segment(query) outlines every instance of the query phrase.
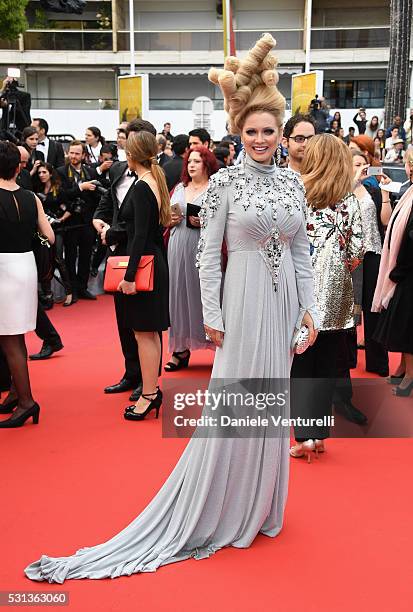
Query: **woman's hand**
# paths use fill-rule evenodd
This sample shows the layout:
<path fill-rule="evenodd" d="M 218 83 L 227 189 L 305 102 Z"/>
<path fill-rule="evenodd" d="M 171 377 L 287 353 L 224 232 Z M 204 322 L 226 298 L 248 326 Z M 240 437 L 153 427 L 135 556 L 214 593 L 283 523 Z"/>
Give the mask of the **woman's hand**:
<path fill-rule="evenodd" d="M 210 326 L 204 325 L 205 332 L 206 334 L 213 343 L 218 347 L 222 347 L 223 342 L 224 338 L 224 332 L 208 327 Z"/>
<path fill-rule="evenodd" d="M 309 341 L 311 347 L 315 342 L 318 334 L 318 330 L 316 330 L 314 326 L 314 322 L 310 314 L 306 311 L 303 317 L 302 321 L 302 325 L 306 325 L 309 330 Z"/>
<path fill-rule="evenodd" d="M 384 174 L 379 175 L 380 179 L 380 183 L 385 185 L 390 183 L 393 181 L 387 175 L 383 173 Z"/>
<path fill-rule="evenodd" d="M 133 295 L 137 293 L 136 288 L 135 282 L 129 282 L 125 280 L 123 280 L 119 283 L 118 287 L 118 291 L 119 291 L 127 295 Z"/>
<path fill-rule="evenodd" d="M 173 227 L 177 225 L 182 222 L 183 218 L 182 215 L 177 214 L 173 212 L 171 214 L 171 221 L 169 227 Z"/>
<path fill-rule="evenodd" d="M 30 170 L 30 175 L 33 176 L 37 173 L 37 170 L 40 164 L 42 163 L 41 160 L 35 160 L 34 164 L 33 165 L 31 172 Z"/>
<path fill-rule="evenodd" d="M 198 216 L 192 216 L 192 215 L 188 217 L 190 224 L 194 227 L 200 227 L 200 220 Z"/>
<path fill-rule="evenodd" d="M 356 188 L 361 181 L 366 179 L 367 177 L 367 170 L 369 166 L 369 164 L 364 164 L 364 165 L 357 167 L 353 177 L 354 184 L 354 188 Z"/>

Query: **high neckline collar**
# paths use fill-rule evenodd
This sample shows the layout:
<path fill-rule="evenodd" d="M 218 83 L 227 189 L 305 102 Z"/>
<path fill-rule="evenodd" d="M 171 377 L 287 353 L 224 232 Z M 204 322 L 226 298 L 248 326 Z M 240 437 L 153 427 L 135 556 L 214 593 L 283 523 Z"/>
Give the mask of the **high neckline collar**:
<path fill-rule="evenodd" d="M 248 155 L 246 153 L 245 160 L 245 167 L 251 169 L 260 174 L 265 175 L 270 175 L 275 173 L 277 167 L 274 163 L 269 165 L 260 163 L 254 160 Z"/>

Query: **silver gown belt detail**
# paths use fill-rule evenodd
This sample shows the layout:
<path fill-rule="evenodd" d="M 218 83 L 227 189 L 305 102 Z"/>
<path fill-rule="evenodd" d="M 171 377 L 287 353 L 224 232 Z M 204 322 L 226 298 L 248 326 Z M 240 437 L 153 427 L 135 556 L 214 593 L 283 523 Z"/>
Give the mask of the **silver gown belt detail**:
<path fill-rule="evenodd" d="M 274 226 L 270 235 L 260 242 L 260 245 L 258 251 L 263 258 L 270 272 L 272 279 L 274 290 L 277 291 L 278 285 L 280 266 L 285 253 L 289 246 L 288 238 L 279 232 L 278 228 Z"/>

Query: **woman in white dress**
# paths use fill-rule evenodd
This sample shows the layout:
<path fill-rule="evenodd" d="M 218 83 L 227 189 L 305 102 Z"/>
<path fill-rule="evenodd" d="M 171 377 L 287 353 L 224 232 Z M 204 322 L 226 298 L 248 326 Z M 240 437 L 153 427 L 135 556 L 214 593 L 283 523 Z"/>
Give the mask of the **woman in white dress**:
<path fill-rule="evenodd" d="M 40 200 L 31 192 L 20 188 L 15 181 L 20 169 L 20 152 L 16 146 L 8 142 L 0 142 L 0 324 L 0 345 L 7 359 L 12 378 L 12 388 L 6 400 L 0 407 L 0 414 L 13 413 L 11 417 L 0 422 L 0 428 L 13 428 L 23 425 L 28 418 L 32 417 L 34 423 L 38 423 L 40 407 L 33 399 L 27 365 L 27 353 L 24 338 L 25 333 L 35 329 L 37 310 L 37 272 L 32 244 L 36 230 L 48 238 L 50 242 L 54 242 L 54 234 L 46 217 Z"/>
<path fill-rule="evenodd" d="M 311 342 L 315 341 L 317 320 L 314 308 L 314 290 L 309 246 L 304 223 L 305 198 L 302 183 L 294 172 L 276 167 L 272 160 L 281 136 L 285 101 L 276 87 L 275 58 L 269 54 L 276 41 L 267 33 L 258 42 L 243 61 L 227 58 L 225 71 L 210 71 L 210 79 L 223 87 L 232 133 L 241 133 L 246 153 L 245 161 L 239 166 L 223 169 L 211 177 L 201 212 L 201 234 L 198 258 L 205 329 L 217 347 L 210 386 L 219 384 L 219 379 L 282 379 L 289 376 L 292 355 L 291 344 L 295 328 L 306 322 L 310 330 Z M 79 550 L 74 556 L 55 558 L 44 556 L 26 568 L 26 574 L 30 579 L 61 583 L 68 578 L 101 578 L 155 571 L 160 566 L 192 557 L 202 559 L 227 546 L 242 548 L 249 547 L 259 532 L 274 538 L 281 530 L 287 493 L 289 429 L 285 435 L 271 436 L 264 426 L 255 437 L 218 437 L 209 429 L 205 437 L 192 437 L 171 475 L 152 501 L 128 527 L 104 544 Z M 228 258 L 221 307 L 221 249 L 224 236 L 227 244 Z"/>
<path fill-rule="evenodd" d="M 204 195 L 207 189 L 210 176 L 218 171 L 218 164 L 214 154 L 205 147 L 198 146 L 187 152 L 184 158 L 182 182 L 176 186 L 171 198 L 172 212 L 172 221 L 170 237 L 168 245 L 170 326 L 169 333 L 169 350 L 172 354 L 171 359 L 164 367 L 165 371 L 172 372 L 188 366 L 191 351 L 215 347 L 206 337 L 203 322 L 199 276 L 195 261 L 200 231 L 200 218 L 195 215 L 187 215 L 187 205 L 200 206 Z"/>

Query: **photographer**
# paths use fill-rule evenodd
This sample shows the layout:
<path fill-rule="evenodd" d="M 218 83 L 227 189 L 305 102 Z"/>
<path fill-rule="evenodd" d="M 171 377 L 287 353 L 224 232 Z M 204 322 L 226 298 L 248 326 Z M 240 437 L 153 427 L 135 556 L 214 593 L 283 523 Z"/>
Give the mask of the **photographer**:
<path fill-rule="evenodd" d="M 71 214 L 69 218 L 63 222 L 65 230 L 64 235 L 65 259 L 73 292 L 73 303 L 79 298 L 91 300 L 97 299 L 87 289 L 92 251 L 96 234 L 92 224 L 92 219 L 98 200 L 97 187 L 93 179 L 92 170 L 84 164 L 85 153 L 84 146 L 80 141 L 75 140 L 70 143 L 68 151 L 68 163 L 64 166 L 57 169 L 62 182 L 63 198 L 68 210 Z M 78 258 L 77 272 L 75 263 Z"/>
<path fill-rule="evenodd" d="M 316 123 L 316 133 L 321 133 L 325 132 L 328 128 L 329 111 L 324 98 L 319 98 L 317 94 L 311 102 L 309 108 L 309 114 L 312 116 Z"/>
<path fill-rule="evenodd" d="M 118 161 L 117 154 L 117 149 L 116 145 L 103 145 L 99 157 L 99 163 L 95 166 L 91 166 L 91 175 L 96 181 L 97 191 L 100 197 L 104 195 L 111 188 L 111 182 L 109 172 L 114 162 Z M 99 235 L 97 235 L 93 249 L 93 253 L 90 273 L 92 277 L 97 277 L 99 266 L 104 259 L 107 251 L 107 247 L 102 242 Z"/>
<path fill-rule="evenodd" d="M 73 302 L 72 289 L 67 269 L 63 257 L 63 225 L 71 216 L 67 208 L 61 188 L 61 179 L 51 164 L 41 161 L 33 178 L 33 184 L 34 190 L 41 201 L 47 217 L 55 233 L 55 246 L 56 250 L 55 261 L 55 266 L 59 271 L 61 280 L 66 293 L 66 299 L 63 305 L 70 306 Z M 42 282 L 42 291 L 47 301 L 53 304 L 53 296 L 51 288 L 51 281 Z"/>
<path fill-rule="evenodd" d="M 10 130 L 13 132 L 22 132 L 25 127 L 30 125 L 31 121 L 30 115 L 31 103 L 31 97 L 29 93 L 18 90 L 19 85 L 17 80 L 13 77 L 6 77 L 3 81 L 0 93 L 0 107 L 2 108 L 1 129 L 6 130 Z"/>
<path fill-rule="evenodd" d="M 90 166 L 91 175 L 94 180 L 97 180 L 104 189 L 109 189 L 111 184 L 109 175 L 109 171 L 114 162 L 118 161 L 117 154 L 117 146 L 106 144 L 102 146 L 99 156 L 98 163 Z M 101 196 L 105 192 L 100 192 Z"/>

